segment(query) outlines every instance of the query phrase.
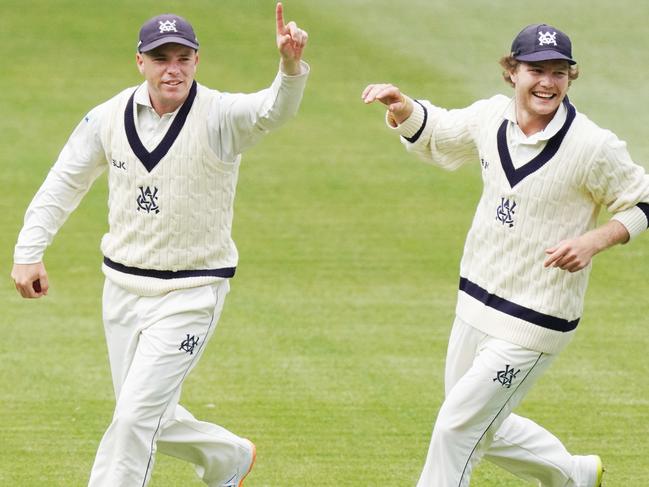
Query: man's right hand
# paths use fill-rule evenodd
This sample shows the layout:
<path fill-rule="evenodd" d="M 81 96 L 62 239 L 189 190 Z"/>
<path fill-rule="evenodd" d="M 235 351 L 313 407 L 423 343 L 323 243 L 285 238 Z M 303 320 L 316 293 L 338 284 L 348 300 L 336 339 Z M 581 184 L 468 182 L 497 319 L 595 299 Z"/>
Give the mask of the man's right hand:
<path fill-rule="evenodd" d="M 23 298 L 39 298 L 47 294 L 49 288 L 49 284 L 46 270 L 43 262 L 31 264 L 14 264 L 11 275 L 15 283 L 16 288 Z"/>
<path fill-rule="evenodd" d="M 392 119 L 398 124 L 400 124 L 410 117 L 414 108 L 412 100 L 400 92 L 399 88 L 389 84 L 369 84 L 362 93 L 362 99 L 364 103 L 369 104 L 377 100 L 386 106 Z"/>

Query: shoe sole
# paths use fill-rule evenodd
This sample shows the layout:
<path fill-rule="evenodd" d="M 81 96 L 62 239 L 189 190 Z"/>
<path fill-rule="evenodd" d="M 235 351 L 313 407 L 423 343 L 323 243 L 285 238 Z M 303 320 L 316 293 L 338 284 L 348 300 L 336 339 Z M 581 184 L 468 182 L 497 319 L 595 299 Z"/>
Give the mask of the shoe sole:
<path fill-rule="evenodd" d="M 256 460 L 256 446 L 251 441 L 246 439 L 247 443 L 248 442 L 252 449 L 252 458 L 249 466 L 247 471 L 246 472 L 242 477 L 238 485 L 238 487 L 242 487 L 245 479 L 252 469 L 254 464 Z"/>

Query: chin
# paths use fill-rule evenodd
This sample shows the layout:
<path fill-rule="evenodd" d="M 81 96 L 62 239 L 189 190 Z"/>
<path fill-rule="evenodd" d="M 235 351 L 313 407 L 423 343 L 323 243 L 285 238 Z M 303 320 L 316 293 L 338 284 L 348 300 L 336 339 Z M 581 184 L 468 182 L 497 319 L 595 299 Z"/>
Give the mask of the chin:
<path fill-rule="evenodd" d="M 541 104 L 537 105 L 536 110 L 540 115 L 549 115 L 555 112 L 559 107 L 561 103 L 560 101 L 555 101 L 553 100 L 552 104 Z"/>
<path fill-rule="evenodd" d="M 170 90 L 165 90 L 164 93 L 166 98 L 173 101 L 178 101 L 182 100 L 188 95 L 189 91 L 188 89 L 184 89 L 184 87 L 182 88 L 178 88 Z"/>

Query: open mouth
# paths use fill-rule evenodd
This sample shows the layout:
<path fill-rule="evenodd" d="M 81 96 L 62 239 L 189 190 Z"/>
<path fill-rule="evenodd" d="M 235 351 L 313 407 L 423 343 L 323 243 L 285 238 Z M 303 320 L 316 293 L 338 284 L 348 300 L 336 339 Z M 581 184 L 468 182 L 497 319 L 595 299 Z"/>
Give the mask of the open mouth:
<path fill-rule="evenodd" d="M 536 97 L 545 100 L 550 100 L 556 97 L 556 94 L 551 93 L 539 92 L 533 92 L 532 94 Z"/>

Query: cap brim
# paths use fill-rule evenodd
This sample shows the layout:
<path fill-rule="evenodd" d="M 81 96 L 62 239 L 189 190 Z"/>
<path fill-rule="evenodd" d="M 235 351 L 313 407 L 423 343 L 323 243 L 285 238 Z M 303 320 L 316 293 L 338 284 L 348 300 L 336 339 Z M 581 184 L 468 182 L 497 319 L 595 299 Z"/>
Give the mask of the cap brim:
<path fill-rule="evenodd" d="M 526 55 L 519 56 L 515 56 L 515 60 L 526 62 L 536 62 L 552 60 L 563 60 L 567 61 L 570 65 L 578 64 L 574 60 L 556 51 L 552 50 L 545 50 L 541 51 L 537 51 Z"/>
<path fill-rule="evenodd" d="M 166 36 L 151 42 L 145 45 L 138 46 L 138 51 L 142 53 L 147 52 L 165 44 L 174 43 L 179 44 L 198 50 L 199 47 L 198 44 L 192 42 L 184 38 L 180 37 Z"/>

